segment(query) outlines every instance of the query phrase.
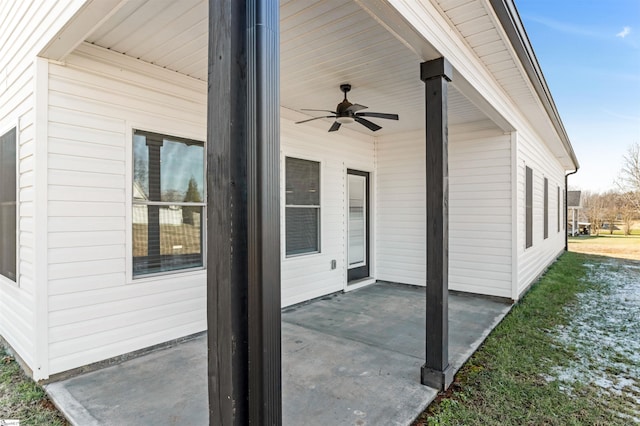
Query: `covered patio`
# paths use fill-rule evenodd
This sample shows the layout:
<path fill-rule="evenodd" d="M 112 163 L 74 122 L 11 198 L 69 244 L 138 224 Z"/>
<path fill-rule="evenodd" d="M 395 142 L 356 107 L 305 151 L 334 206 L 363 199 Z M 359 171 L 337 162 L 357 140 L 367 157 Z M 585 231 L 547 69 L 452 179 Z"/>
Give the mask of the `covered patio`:
<path fill-rule="evenodd" d="M 136 299 L 121 327 L 132 329 L 115 356 L 142 349 L 155 335 L 144 334 L 152 322 L 158 343 L 208 329 L 204 337 L 105 369 L 47 385 L 55 401 L 78 423 L 122 424 L 128 417 L 152 424 L 154 414 L 175 423 L 204 424 L 207 418 L 187 419 L 183 415 L 207 415 L 207 372 L 211 424 L 230 424 L 256 418 L 267 424 L 340 424 L 345 423 L 406 424 L 452 381 L 454 373 L 472 353 L 518 297 L 515 252 L 515 140 L 511 123 L 487 100 L 487 92 L 502 90 L 475 54 L 456 59 L 458 35 L 441 18 L 446 5 L 421 11 L 420 16 L 434 22 L 408 22 L 410 14 L 393 1 L 298 0 L 271 2 L 226 2 L 187 0 L 160 9 L 153 0 L 114 1 L 106 17 L 95 12 L 107 4 L 95 1 L 77 15 L 64 31 L 84 37 L 70 48 L 68 38 L 57 37 L 43 54 L 59 63 L 50 63 L 50 93 L 61 94 L 59 110 L 86 93 L 70 81 L 96 88 L 98 122 L 103 114 L 122 121 L 125 147 L 136 130 L 206 141 L 207 225 L 203 268 L 191 275 L 194 290 L 182 288 L 181 276 L 175 273 L 165 290 L 156 290 L 153 276 L 137 281 L 128 268 L 123 271 L 124 284 L 113 290 L 113 301 L 130 300 L 138 288 L 163 294 L 152 321 L 138 320 L 136 313 L 157 302 Z M 289 158 L 317 164 L 317 215 L 315 249 L 299 255 L 287 252 L 287 180 L 284 166 Z M 361 281 L 349 281 L 349 201 L 347 175 L 353 170 L 371 177 L 365 249 L 367 271 Z M 333 119 L 298 123 L 312 118 L 307 108 L 334 108 L 344 82 L 353 86 L 350 98 L 368 105 L 374 111 L 397 114 L 401 119 L 381 122 L 383 129 L 344 124 L 338 133 L 327 133 Z M 68 338 L 77 319 L 72 312 L 55 322 L 57 374 L 109 358 L 94 347 L 102 336 Z M 468 2 L 460 22 L 470 16 L 483 33 L 477 47 L 488 46 L 488 58 L 504 67 L 504 78 L 520 81 L 522 76 L 482 2 Z M 61 312 L 95 303 L 77 296 L 65 281 L 56 295 Z M 449 44 L 424 31 L 438 24 Z M 130 269 L 131 243 L 128 235 L 122 249 Z M 119 346 L 119 330 L 113 328 L 108 336 Z M 192 303 L 173 303 L 174 291 Z M 122 176 L 128 198 L 130 174 Z M 125 150 L 124 168 L 131 165 L 130 153 Z M 130 201 L 124 203 L 126 226 Z M 469 294 L 497 297 L 502 302 Z M 179 112 L 178 101 L 190 109 Z M 93 16 L 95 27 L 86 30 Z"/>
<path fill-rule="evenodd" d="M 349 293 L 336 294 L 285 309 L 282 314 L 283 425 L 407 425 L 438 395 L 435 389 L 421 385 L 419 371 L 424 360 L 425 318 L 424 312 L 425 288 L 381 282 Z M 193 339 L 116 365 L 46 385 L 46 391 L 74 425 L 114 425 L 137 424 L 172 425 L 208 425 L 207 388 L 207 352 L 205 336 L 199 335 Z M 510 309 L 510 305 L 498 300 L 454 292 L 449 297 L 449 338 L 452 367 L 456 372 Z"/>

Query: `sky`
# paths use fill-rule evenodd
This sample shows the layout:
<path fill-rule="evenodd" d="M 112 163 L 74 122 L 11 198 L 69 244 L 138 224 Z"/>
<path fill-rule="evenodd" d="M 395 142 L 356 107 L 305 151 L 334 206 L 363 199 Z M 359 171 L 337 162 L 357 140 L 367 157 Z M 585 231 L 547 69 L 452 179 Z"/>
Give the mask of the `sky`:
<path fill-rule="evenodd" d="M 569 186 L 578 189 L 602 192 L 615 188 L 614 181 L 619 174 L 626 151 L 634 143 L 640 143 L 640 0 L 515 0 L 517 8 L 580 164 L 578 173 L 569 177 Z"/>

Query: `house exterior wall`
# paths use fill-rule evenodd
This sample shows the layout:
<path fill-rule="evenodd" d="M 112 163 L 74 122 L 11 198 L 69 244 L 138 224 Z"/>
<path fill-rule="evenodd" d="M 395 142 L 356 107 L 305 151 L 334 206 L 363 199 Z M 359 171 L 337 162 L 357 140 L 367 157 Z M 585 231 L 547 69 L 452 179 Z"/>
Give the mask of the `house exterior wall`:
<path fill-rule="evenodd" d="M 56 373 L 201 331 L 206 330 L 206 278 L 204 270 L 133 279 L 131 270 L 132 172 L 132 129 L 139 129 L 200 140 L 206 139 L 206 83 L 86 44 L 68 57 L 65 66 L 50 63 L 48 85 L 48 228 L 49 322 L 48 329 L 50 374 Z"/>
<path fill-rule="evenodd" d="M 0 132 L 4 133 L 13 127 L 17 127 L 18 212 L 17 283 L 0 277 L 0 335 L 8 342 L 37 378 L 46 377 L 46 344 L 44 339 L 46 319 L 40 317 L 46 310 L 46 278 L 45 250 L 35 245 L 46 222 L 43 211 L 43 198 L 38 195 L 38 191 L 46 179 L 46 169 L 38 170 L 37 166 L 45 159 L 41 154 L 44 141 L 40 136 L 46 133 L 46 125 L 39 120 L 39 101 L 35 98 L 36 87 L 40 87 L 44 81 L 40 77 L 46 73 L 46 66 L 38 65 L 37 54 L 73 14 L 84 4 L 85 0 L 53 0 L 45 2 L 32 0 L 0 3 L 0 95 L 3 101 L 0 105 Z"/>
<path fill-rule="evenodd" d="M 206 330 L 205 271 L 179 273 L 133 280 L 131 272 L 131 225 L 135 213 L 132 204 L 132 129 L 140 129 L 201 140 L 205 139 L 206 119 L 206 84 L 88 44 L 83 44 L 61 64 L 50 63 L 48 83 L 48 250 L 49 298 L 48 335 L 50 360 L 49 371 L 53 374 L 197 332 Z M 287 258 L 284 252 L 284 222 L 283 227 L 282 299 L 285 306 L 344 289 L 346 282 L 346 263 L 345 187 L 347 167 L 372 172 L 375 167 L 374 138 L 344 129 L 327 137 L 327 122 L 295 125 L 285 109 L 281 124 L 282 162 L 288 156 L 321 162 L 321 253 Z M 336 269 L 331 268 L 331 260 L 336 260 Z M 284 173 L 281 196 L 284 201 Z"/>
<path fill-rule="evenodd" d="M 39 51 L 84 4 L 83 0 L 53 0 L 46 2 L 4 2 L 0 8 L 0 46 L 10 45 L 0 59 L 0 94 L 5 102 L 0 106 L 0 132 L 18 127 L 19 278 L 16 284 L 0 278 L 0 333 L 25 361 L 36 379 L 204 330 L 206 326 L 205 270 L 133 280 L 131 267 L 132 179 L 132 128 L 203 140 L 206 134 L 206 83 L 84 43 L 61 64 L 35 58 Z M 556 189 L 564 184 L 564 170 L 532 126 L 473 56 L 454 33 L 416 23 L 415 27 L 429 40 L 441 40 L 437 47 L 456 65 L 518 130 L 510 136 L 482 126 L 450 127 L 450 289 L 517 299 L 563 248 L 564 234 L 556 229 Z M 415 132 L 377 138 L 350 131 L 347 126 L 328 137 L 326 120 L 295 125 L 296 113 L 283 109 L 281 124 L 281 162 L 288 156 L 316 161 L 321 163 L 321 252 L 287 259 L 285 251 L 285 222 L 282 226 L 282 303 L 283 307 L 346 288 L 347 204 L 346 171 L 352 169 L 371 172 L 373 278 L 423 286 L 426 277 L 424 134 Z M 534 246 L 525 250 L 524 202 L 525 166 L 534 170 Z M 543 178 L 549 181 L 549 238 L 542 238 Z M 282 218 L 284 218 L 284 167 L 281 171 Z"/>
<path fill-rule="evenodd" d="M 563 206 L 562 198 L 557 206 L 557 187 L 564 191 L 564 169 L 543 143 L 533 135 L 517 133 L 517 181 L 516 185 L 518 205 L 517 216 L 517 247 L 518 265 L 517 298 L 521 296 L 541 273 L 547 268 L 564 249 L 565 239 L 565 231 L 562 221 L 562 211 L 559 231 L 557 225 L 558 207 L 562 210 Z M 525 249 L 525 234 L 526 230 L 525 219 L 525 167 L 533 169 L 533 243 L 531 247 Z M 548 179 L 549 196 L 548 211 L 548 238 L 544 238 L 543 232 L 544 222 L 544 178 Z"/>
<path fill-rule="evenodd" d="M 283 110 L 281 124 L 281 162 L 283 166 L 285 157 L 293 157 L 320 162 L 321 173 L 321 246 L 320 253 L 300 256 L 287 257 L 285 251 L 285 219 L 284 201 L 285 169 L 281 166 L 282 209 L 281 213 L 282 305 L 286 306 L 345 289 L 346 282 L 347 244 L 346 227 L 347 195 L 346 180 L 347 169 L 355 169 L 372 173 L 371 179 L 373 183 L 376 156 L 373 137 L 351 131 L 345 125 L 339 131 L 331 134 L 326 133 L 331 122 L 324 120 L 296 125 L 292 116 L 287 110 Z M 336 261 L 336 269 L 331 268 L 332 259 Z"/>
<path fill-rule="evenodd" d="M 511 160 L 510 137 L 494 130 L 464 128 L 457 130 L 453 126 L 449 144 L 449 249 L 449 289 L 505 297 L 511 297 L 512 276 L 511 247 Z M 377 279 L 416 285 L 425 285 L 426 276 L 425 209 L 425 138 L 421 132 L 381 137 L 377 142 L 377 275 Z"/>

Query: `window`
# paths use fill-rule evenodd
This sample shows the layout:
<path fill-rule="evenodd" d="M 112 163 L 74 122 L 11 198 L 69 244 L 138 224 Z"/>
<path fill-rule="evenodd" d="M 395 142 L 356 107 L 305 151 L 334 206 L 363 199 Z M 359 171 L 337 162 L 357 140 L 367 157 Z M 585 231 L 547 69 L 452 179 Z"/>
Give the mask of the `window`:
<path fill-rule="evenodd" d="M 0 274 L 16 283 L 16 235 L 17 231 L 16 224 L 16 186 L 17 182 L 16 177 L 16 128 L 12 129 L 0 137 L 0 247 Z"/>
<path fill-rule="evenodd" d="M 285 162 L 286 182 L 286 221 L 285 225 L 286 233 L 286 256 L 292 256 L 320 252 L 319 232 L 320 228 L 320 163 L 311 161 L 287 157 Z"/>
<path fill-rule="evenodd" d="M 544 198 L 543 202 L 544 218 L 544 239 L 548 239 L 549 217 L 548 212 L 549 204 L 548 183 L 548 179 L 544 177 Z"/>
<path fill-rule="evenodd" d="M 559 233 L 561 230 L 561 209 L 560 211 L 561 205 L 561 195 L 560 188 L 561 187 L 557 186 L 557 232 Z"/>
<path fill-rule="evenodd" d="M 205 202 L 204 143 L 196 141 L 135 130 L 133 140 L 133 210 L 132 214 L 133 256 L 133 277 L 149 274 L 203 267 L 203 223 L 205 216 Z"/>
<path fill-rule="evenodd" d="M 526 248 L 532 247 L 532 238 L 533 234 L 532 230 L 533 212 L 533 173 L 532 168 L 526 167 L 526 199 L 525 204 L 526 208 L 525 217 L 526 239 Z"/>
<path fill-rule="evenodd" d="M 566 224 L 567 226 L 567 196 L 566 185 L 563 191 L 563 213 L 562 228 L 564 231 Z"/>

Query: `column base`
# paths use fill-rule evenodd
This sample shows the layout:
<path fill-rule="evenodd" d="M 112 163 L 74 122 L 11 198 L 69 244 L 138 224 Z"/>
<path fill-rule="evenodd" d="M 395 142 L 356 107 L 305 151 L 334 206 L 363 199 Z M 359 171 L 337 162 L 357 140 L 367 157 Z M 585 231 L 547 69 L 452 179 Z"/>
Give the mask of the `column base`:
<path fill-rule="evenodd" d="M 421 367 L 421 384 L 437 389 L 439 391 L 443 391 L 447 389 L 453 381 L 454 377 L 454 373 L 453 368 L 449 364 L 443 371 L 430 368 L 425 365 Z"/>

